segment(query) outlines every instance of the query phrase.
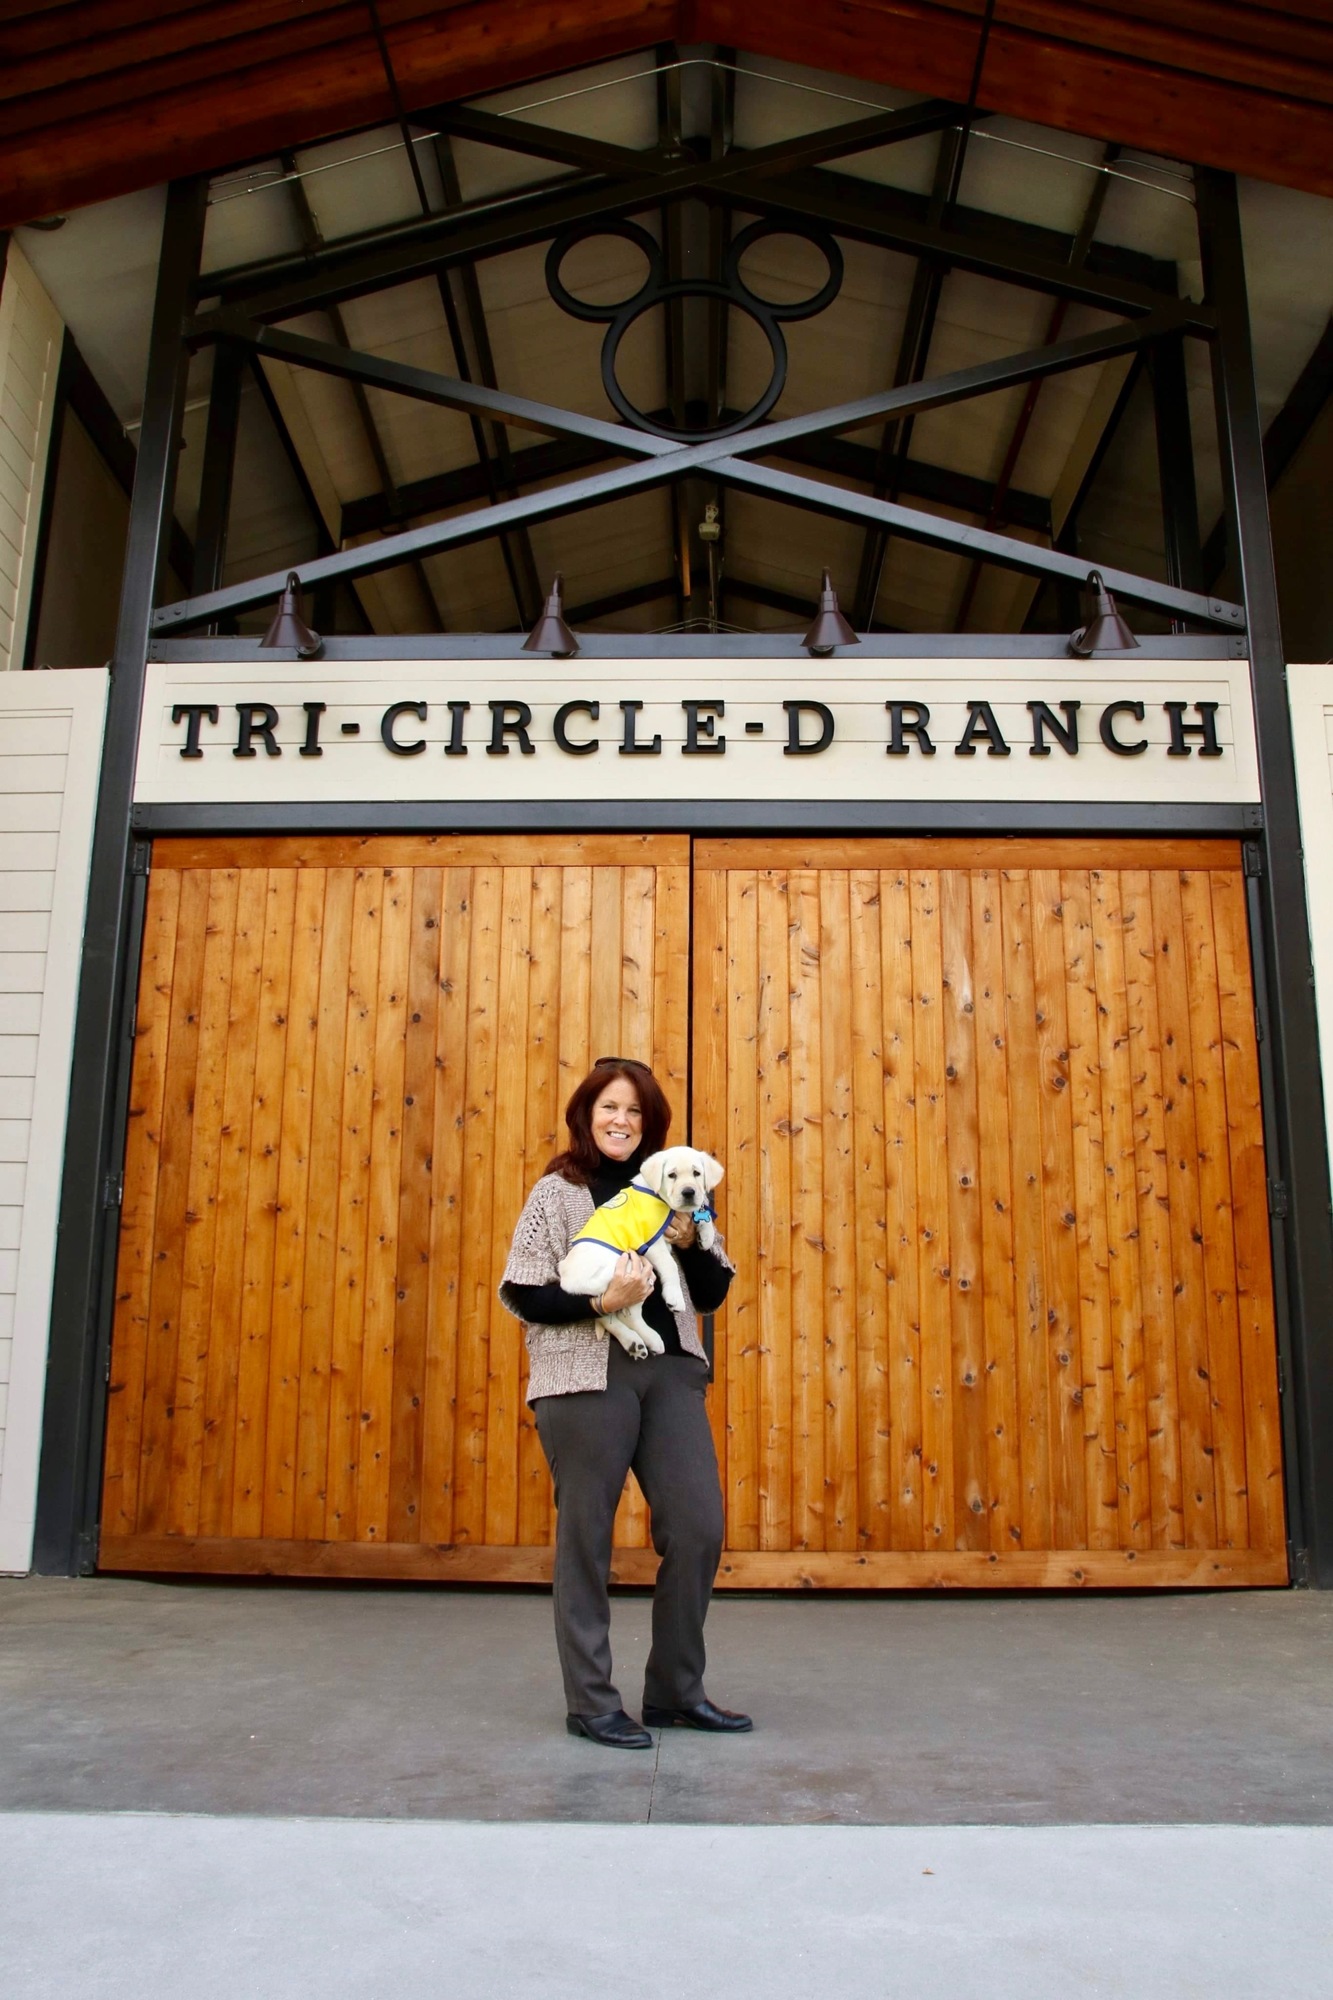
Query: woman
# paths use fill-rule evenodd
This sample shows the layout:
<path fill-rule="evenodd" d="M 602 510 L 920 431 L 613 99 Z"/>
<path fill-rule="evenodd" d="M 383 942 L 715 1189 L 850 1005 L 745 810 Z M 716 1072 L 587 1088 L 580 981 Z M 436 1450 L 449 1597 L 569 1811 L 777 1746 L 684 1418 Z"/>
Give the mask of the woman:
<path fill-rule="evenodd" d="M 687 1306 L 674 1314 L 655 1293 L 655 1276 L 647 1259 L 626 1252 L 602 1295 L 593 1300 L 563 1291 L 557 1269 L 579 1227 L 632 1179 L 641 1160 L 664 1148 L 672 1110 L 647 1065 L 628 1059 L 602 1057 L 572 1095 L 565 1113 L 571 1141 L 534 1187 L 519 1219 L 499 1296 L 525 1324 L 530 1363 L 528 1396 L 555 1485 L 557 1512 L 554 1595 L 557 1642 L 566 1693 L 568 1731 L 609 1747 L 647 1748 L 652 1737 L 625 1712 L 611 1678 L 609 1577 L 614 1517 L 629 1469 L 633 1469 L 649 1505 L 654 1546 L 662 1558 L 653 1599 L 653 1639 L 645 1676 L 644 1722 L 653 1726 L 679 1724 L 713 1732 L 749 1730 L 750 1718 L 717 1708 L 705 1697 L 703 1627 L 722 1543 L 722 1503 L 715 1453 L 704 1401 L 708 1370 L 694 1312 L 721 1306 L 734 1271 L 718 1240 L 709 1252 L 697 1245 L 693 1220 L 677 1215 L 668 1230 L 686 1288 Z M 606 1313 L 639 1302 L 666 1351 L 638 1362 L 600 1331 L 589 1310 Z"/>

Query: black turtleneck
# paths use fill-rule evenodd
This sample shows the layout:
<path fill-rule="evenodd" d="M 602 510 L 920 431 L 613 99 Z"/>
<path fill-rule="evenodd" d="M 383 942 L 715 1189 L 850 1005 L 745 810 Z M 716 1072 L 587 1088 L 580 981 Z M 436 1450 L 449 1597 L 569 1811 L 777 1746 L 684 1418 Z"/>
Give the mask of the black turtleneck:
<path fill-rule="evenodd" d="M 522 1319 L 530 1324 L 555 1325 L 571 1323 L 588 1317 L 588 1297 L 567 1292 L 557 1283 L 534 1285 L 511 1284 L 505 1290 Z M 672 1246 L 694 1306 L 699 1312 L 714 1312 L 723 1304 L 733 1274 L 716 1258 L 695 1244 L 689 1247 Z M 639 1168 L 638 1154 L 623 1163 L 601 1156 L 598 1171 L 588 1188 L 595 1206 L 599 1206 L 627 1186 Z M 648 1325 L 660 1335 L 667 1355 L 683 1353 L 673 1316 L 657 1286 L 640 1308 Z"/>

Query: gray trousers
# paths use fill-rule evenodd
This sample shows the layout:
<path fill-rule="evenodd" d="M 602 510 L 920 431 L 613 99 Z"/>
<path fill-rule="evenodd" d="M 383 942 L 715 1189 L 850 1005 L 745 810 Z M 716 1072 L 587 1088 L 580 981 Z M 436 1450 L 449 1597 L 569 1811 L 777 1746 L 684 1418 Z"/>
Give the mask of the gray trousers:
<path fill-rule="evenodd" d="M 607 1389 L 538 1398 L 534 1405 L 537 1429 L 554 1480 L 557 1515 L 554 1591 L 556 1637 L 569 1714 L 605 1715 L 623 1706 L 611 1677 L 609 1574 L 614 1518 L 628 1471 L 633 1468 L 650 1509 L 653 1545 L 662 1559 L 653 1597 L 651 1649 L 646 1669 L 644 1699 L 650 1705 L 673 1708 L 702 1700 L 705 1659 L 703 1628 L 723 1541 L 722 1499 L 714 1445 L 705 1407 L 706 1364 L 693 1356 L 661 1356 L 635 1362 L 610 1338 Z"/>

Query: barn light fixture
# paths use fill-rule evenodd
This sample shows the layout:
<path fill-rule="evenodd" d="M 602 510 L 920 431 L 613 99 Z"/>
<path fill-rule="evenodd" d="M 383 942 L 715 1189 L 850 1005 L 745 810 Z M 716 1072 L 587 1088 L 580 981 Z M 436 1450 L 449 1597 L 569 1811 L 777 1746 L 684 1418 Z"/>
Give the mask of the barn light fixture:
<path fill-rule="evenodd" d="M 566 623 L 563 615 L 562 598 L 563 576 L 557 572 L 542 613 L 523 644 L 523 650 L 549 654 L 557 658 L 573 657 L 579 650 L 577 639 Z"/>
<path fill-rule="evenodd" d="M 259 643 L 261 647 L 275 649 L 294 648 L 298 658 L 313 659 L 322 655 L 324 642 L 320 635 L 307 625 L 301 613 L 300 602 L 300 580 L 297 572 L 290 572 L 276 612 L 267 631 Z"/>
<path fill-rule="evenodd" d="M 822 657 L 830 655 L 836 647 L 859 643 L 858 636 L 840 610 L 828 567 L 822 571 L 822 584 L 818 612 L 802 642 L 813 656 Z"/>
<path fill-rule="evenodd" d="M 1078 628 L 1069 636 L 1068 649 L 1071 655 L 1081 658 L 1091 657 L 1095 653 L 1137 649 L 1139 643 L 1118 610 L 1114 598 L 1105 585 L 1101 573 L 1093 569 L 1087 578 L 1086 593 L 1092 604 L 1092 611 L 1086 624 Z"/>

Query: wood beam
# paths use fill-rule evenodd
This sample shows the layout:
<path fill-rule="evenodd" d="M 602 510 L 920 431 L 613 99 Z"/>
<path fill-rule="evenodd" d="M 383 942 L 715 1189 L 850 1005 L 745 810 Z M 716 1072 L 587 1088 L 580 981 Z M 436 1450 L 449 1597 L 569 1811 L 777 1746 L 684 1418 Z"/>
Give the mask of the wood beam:
<path fill-rule="evenodd" d="M 162 181 L 173 172 L 206 172 L 393 119 L 395 111 L 367 11 L 359 0 L 239 0 L 165 9 L 154 0 L 76 0 L 53 8 L 32 0 L 0 22 L 0 95 L 7 104 L 0 155 L 0 223 L 25 220 Z M 1266 6 L 1246 0 L 1130 0 L 1096 7 L 1083 0 L 1006 0 L 988 38 L 981 106 L 1052 127 L 1333 195 L 1333 24 L 1319 7 Z M 845 0 L 835 9 L 812 9 L 806 0 L 631 0 L 461 0 L 442 11 L 435 0 L 381 0 L 380 13 L 408 113 L 680 38 L 738 46 L 754 54 L 956 100 L 966 96 L 981 0 Z"/>

